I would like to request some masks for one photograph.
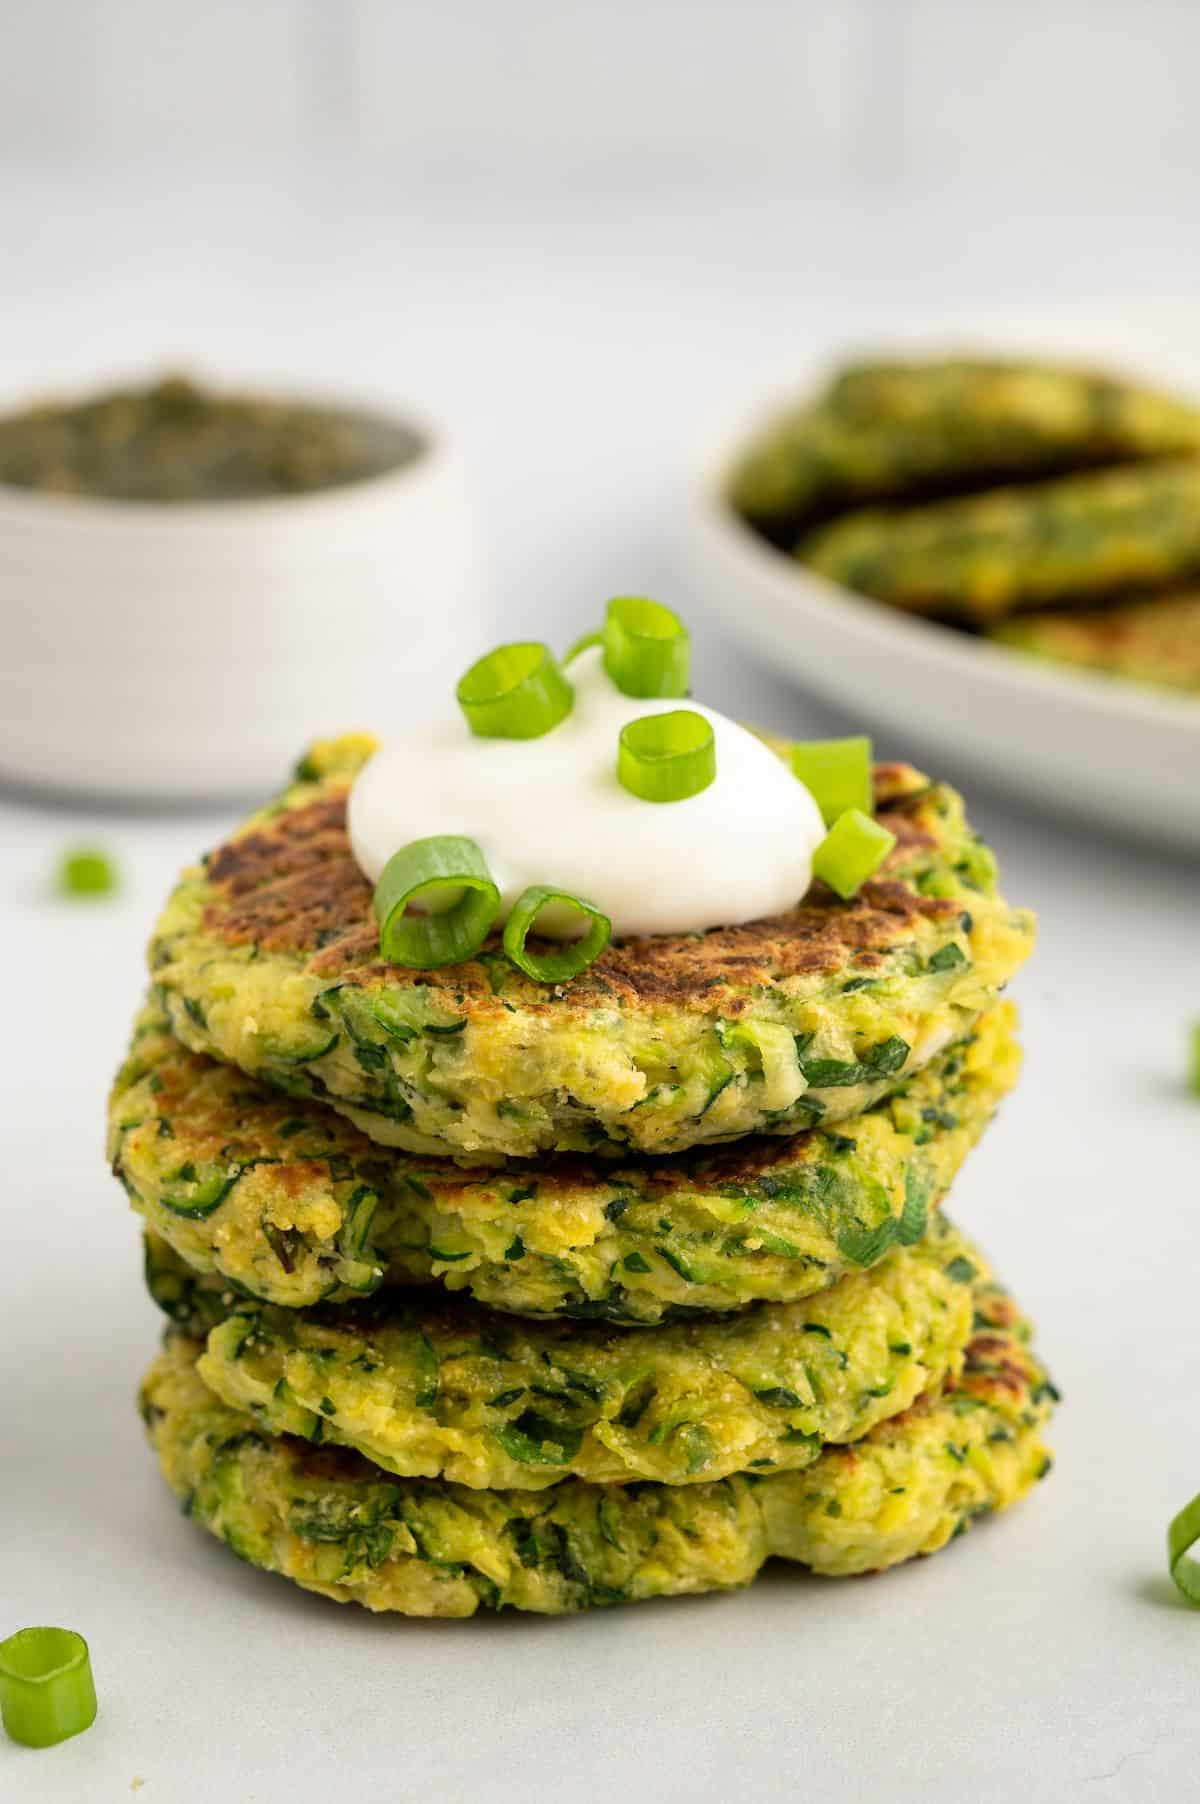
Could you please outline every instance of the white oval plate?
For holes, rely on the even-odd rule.
[[[1200,700],[1047,663],[912,616],[849,592],[794,563],[748,529],[724,500],[723,481],[734,455],[773,408],[803,391],[803,374],[752,407],[709,444],[689,485],[687,533],[696,588],[737,637],[810,689],[853,711],[947,751],[977,774],[1040,804],[1063,807],[1099,823],[1187,850],[1200,850]],[[1052,327],[992,329],[970,335],[976,344],[1105,362],[1167,382],[1195,384],[1200,337],[1174,357],[1162,354],[1163,336],[1156,330],[1152,354],[1147,356],[1146,333],[1084,332],[1059,320]],[[963,334],[879,334],[879,342],[933,348],[963,342]]]

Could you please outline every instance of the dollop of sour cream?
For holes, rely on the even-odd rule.
[[[530,741],[477,737],[461,716],[389,738],[364,768],[349,797],[348,826],[354,857],[373,884],[396,851],[417,838],[463,834],[478,843],[501,894],[503,919],[526,887],[544,884],[587,899],[610,918],[616,936],[688,932],[747,922],[794,907],[810,885],[813,854],[826,832],[810,792],[766,745],[727,716],[689,700],[629,698],[611,683],[598,646],[579,655],[568,667],[576,698],[572,712],[548,734]],[[616,775],[619,732],[632,719],[680,708],[691,709],[712,723],[715,741],[716,779],[699,794],[676,803],[646,802],[624,789]],[[578,931],[578,918],[546,910],[537,930],[551,936]]]

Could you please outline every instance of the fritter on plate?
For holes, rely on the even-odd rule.
[[[1108,608],[1029,614],[1002,623],[993,629],[993,636],[1002,643],[1052,661],[1134,681],[1200,695],[1200,591],[1187,591],[1132,601]]]
[[[1091,466],[1200,453],[1200,409],[1167,394],[1084,368],[995,359],[870,360],[844,367],[812,404],[793,407],[768,422],[735,465],[729,496],[737,510],[775,541],[789,546],[806,521],[874,501],[908,501],[1056,475]]]
[[[1013,613],[1049,606],[1088,604],[1134,591],[1176,585],[1200,571],[1200,463],[1199,459],[1110,469],[909,508],[866,510],[849,514],[803,538],[796,551],[800,560],[837,584],[912,612],[986,625]]]

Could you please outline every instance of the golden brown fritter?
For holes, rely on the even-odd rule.
[[[848,903],[817,884],[790,914],[704,934],[617,941],[580,977],[558,987],[539,986],[509,963],[495,935],[469,963],[437,971],[407,971],[380,961],[369,887],[353,860],[345,830],[345,797],[373,742],[350,738],[318,750],[283,797],[182,878],[150,946],[152,972],[173,1030],[190,1047],[234,1063],[291,1093],[329,1101],[380,1141],[473,1162],[552,1151],[621,1149],[663,1154],[756,1131],[786,1133],[858,1113],[971,1028],[1030,950],[1033,923],[997,894],[993,860],[965,822],[959,797],[904,765],[877,769],[877,813],[898,841],[885,867]]]
[[[982,1516],[1007,1508],[1024,1495],[1051,1466],[1041,1435],[1056,1393],[1028,1345],[1029,1331],[1004,1293],[981,1281],[975,1299],[977,1327],[961,1376],[850,1446],[829,1448],[804,1471],[733,1476],[708,1484],[611,1486],[570,1479],[543,1490],[473,1490],[443,1480],[396,1479],[353,1452],[265,1434],[255,1417],[220,1402],[196,1375],[197,1342],[176,1338],[146,1375],[141,1410],[164,1475],[191,1518],[227,1543],[241,1558],[336,1600],[416,1616],[470,1617],[477,1609],[507,1607],[547,1613],[746,1585],[772,1554],[835,1577],[876,1570],[939,1548]]]
[[[794,407],[768,423],[742,455],[731,478],[730,497],[735,508],[776,543],[790,546],[803,526],[841,510],[883,501],[911,502],[1051,476],[1095,466],[1200,452],[1200,409],[1180,399],[1097,371],[1000,359],[950,358],[864,362],[843,367],[812,404]]]
[[[1112,676],[1200,695],[1200,592],[1188,591],[1135,600],[1109,608],[1033,614],[999,624],[992,632],[997,641],[1049,660]]]
[[[854,1441],[959,1370],[972,1327],[973,1289],[987,1269],[977,1250],[939,1212],[916,1244],[895,1246],[878,1264],[798,1303],[759,1304],[730,1315],[642,1328],[504,1316],[443,1292],[381,1293],[369,1301],[304,1310],[263,1307],[209,1292],[215,1316],[198,1369],[206,1385],[233,1407],[248,1410],[267,1431],[353,1448],[388,1471],[406,1477],[444,1477],[474,1488],[543,1488],[571,1475],[602,1483],[699,1483],[742,1470],[795,1470],[812,1463],[826,1443]]]
[[[999,488],[966,498],[913,507],[851,513],[805,537],[796,551],[801,561],[842,586],[910,611],[985,625],[1010,614],[1055,605],[1081,605],[1180,582],[1200,571],[1200,460],[1128,466],[1021,487]]]
[[[784,1138],[756,1136],[719,1149],[696,1149],[671,1160],[604,1160],[571,1155],[473,1169],[380,1147],[327,1107],[291,1101],[233,1068],[188,1052],[168,1033],[160,1010],[145,1009],[109,1102],[109,1153],[116,1174],[155,1235],[220,1289],[293,1308],[432,1278],[504,1311],[637,1323],[739,1308],[756,1299],[798,1300],[880,1260],[893,1244],[913,1242],[1015,1078],[1019,1064],[1011,1004],[985,1014],[975,1034],[937,1057],[897,1091],[850,1121]],[[157,1259],[148,1272],[154,1294],[176,1316],[190,1307],[173,1270]]]

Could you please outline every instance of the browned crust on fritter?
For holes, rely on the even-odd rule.
[[[312,1112],[312,1138],[316,1138],[326,1123],[331,1142],[323,1157],[307,1159],[297,1154],[282,1131],[286,1122],[296,1119],[295,1105],[229,1068],[218,1086],[206,1082],[217,1068],[212,1058],[186,1050],[179,1041],[172,1042],[171,1055],[153,1062],[155,1118],[186,1134],[192,1159],[202,1163],[210,1160],[230,1165],[261,1159],[265,1140],[272,1145],[272,1191],[288,1198],[301,1197],[329,1183],[328,1151],[349,1149],[365,1159],[379,1156],[379,1147],[335,1115]],[[119,1158],[113,1173],[119,1175]]]
[[[1029,1389],[1033,1370],[1032,1356],[1012,1334],[1021,1319],[1015,1304],[1007,1292],[990,1288],[977,1305],[976,1331],[967,1349],[959,1387],[986,1401],[992,1395],[1001,1401],[1018,1396]]]
[[[700,991],[732,1013],[745,1006],[751,986],[839,970],[849,961],[864,972],[877,968],[905,924],[919,917],[951,917],[958,906],[952,900],[920,896],[886,870],[936,842],[909,810],[922,790],[913,788],[914,773],[905,765],[881,765],[876,768],[877,813],[899,842],[880,876],[865,885],[850,905],[816,883],[802,907],[788,914],[697,935],[629,939],[615,944],[571,987],[573,1000],[584,1007],[633,1003],[668,1006],[693,1000]],[[289,809],[217,849],[206,862],[206,878],[214,893],[203,914],[206,933],[232,946],[254,945],[266,953],[296,955],[316,974],[362,985],[401,981],[431,983],[427,973],[406,973],[378,961],[378,931],[372,912],[372,889],[354,861],[346,831],[346,790]],[[474,961],[432,981],[435,988],[452,988],[458,1005],[482,1008],[497,1001],[484,962]],[[532,1008],[547,1005],[546,991],[531,984],[521,1003]]]

